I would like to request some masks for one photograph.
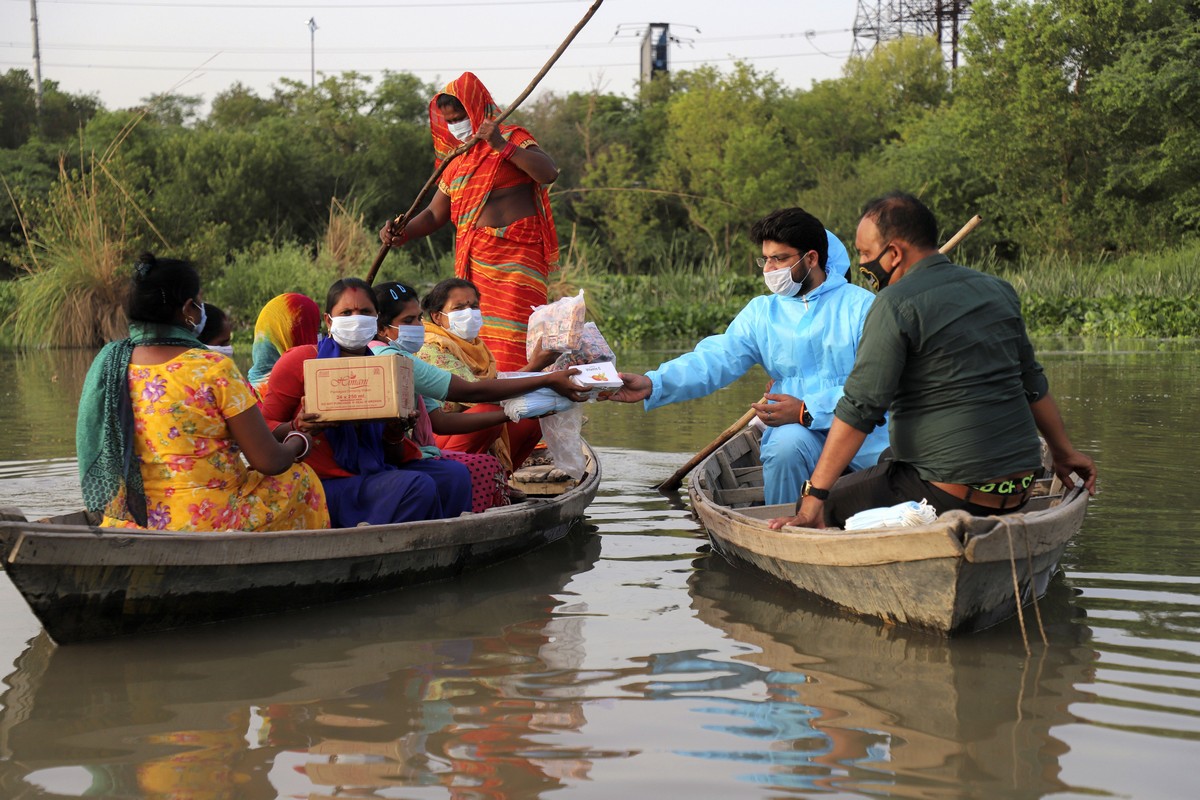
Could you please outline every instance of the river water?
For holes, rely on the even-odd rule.
[[[1041,609],[1049,639],[1027,655],[1016,623],[953,641],[848,618],[707,554],[703,534],[684,508],[650,489],[737,417],[764,388],[761,373],[707,399],[653,412],[615,404],[590,405],[586,435],[600,453],[604,478],[586,523],[567,539],[534,554],[457,580],[347,604],[165,635],[56,649],[6,578],[0,580],[0,797],[211,798],[609,798],[613,797],[772,798],[791,796],[942,798],[1196,797],[1200,741],[1200,497],[1191,482],[1200,471],[1195,432],[1200,360],[1195,344],[1045,341],[1039,350],[1076,444],[1096,456],[1101,489]],[[0,353],[0,505],[17,505],[32,516],[70,510],[81,504],[73,457],[74,406],[89,353]],[[619,353],[624,369],[645,369],[671,352]]]

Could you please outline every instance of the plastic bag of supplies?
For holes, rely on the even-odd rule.
[[[525,419],[568,410],[575,405],[573,401],[556,393],[552,388],[543,387],[523,395],[505,400],[499,402],[509,419],[515,422]]]
[[[566,352],[559,356],[551,366],[546,369],[550,371],[565,369],[570,367],[602,362],[615,362],[615,355],[594,322],[586,322],[583,327],[578,349]]]
[[[908,501],[891,506],[865,510],[851,516],[845,522],[844,530],[858,530],[872,528],[908,527],[929,524],[937,519],[937,511],[923,498],[920,502]]]
[[[581,431],[584,419],[583,404],[573,403],[571,408],[543,418],[541,424],[543,439],[547,446],[548,453],[553,459],[555,466],[576,480],[582,479],[586,472],[586,460],[582,447]]]
[[[536,351],[539,341],[544,349],[565,353],[580,349],[585,321],[586,307],[582,288],[575,297],[565,297],[548,304],[535,307],[529,316],[526,340],[527,359],[531,359]]]

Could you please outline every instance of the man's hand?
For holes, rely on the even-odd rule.
[[[765,402],[750,404],[757,413],[757,417],[763,424],[773,427],[802,422],[806,404],[802,400],[790,395],[769,393],[764,395]]]
[[[599,399],[630,403],[639,402],[649,397],[652,391],[653,385],[649,378],[643,375],[628,373],[618,373],[624,385],[619,389],[603,395]]]
[[[1077,450],[1072,449],[1063,453],[1052,453],[1053,467],[1055,473],[1067,487],[1074,488],[1075,483],[1070,476],[1072,472],[1083,478],[1083,486],[1091,496],[1095,496],[1095,491],[1097,472],[1095,464],[1091,457]]]
[[[798,512],[795,516],[770,519],[769,526],[770,530],[778,530],[786,526],[825,529],[823,512],[824,502],[816,497],[810,496],[802,499],[798,506]]]

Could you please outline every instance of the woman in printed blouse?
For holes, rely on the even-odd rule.
[[[307,435],[293,431],[276,440],[260,412],[253,392],[230,357],[206,348],[197,337],[207,321],[198,272],[187,262],[144,254],[135,267],[127,300],[130,337],[104,346],[85,378],[77,425],[77,450],[84,500],[89,511],[103,513],[102,526],[181,531],[267,531],[329,527],[329,517],[321,484],[312,469],[301,461],[312,445]]]

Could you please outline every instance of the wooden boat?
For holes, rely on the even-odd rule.
[[[524,502],[450,519],[353,528],[262,533],[158,533],[99,528],[85,511],[31,522],[15,509],[0,510],[0,553],[4,569],[51,637],[60,644],[200,624],[315,605],[447,578],[523,554],[564,536],[594,498],[600,482],[599,461],[586,443],[587,473],[564,492],[532,483],[521,486],[529,498]]]
[[[1081,528],[1089,496],[1080,488],[1064,491],[1060,481],[1049,476],[1038,479],[1032,498],[1021,513],[977,518],[959,510],[941,515],[934,523],[915,527],[846,531],[798,528],[768,529],[769,519],[793,514],[792,505],[764,506],[758,432],[750,429],[737,435],[697,466],[689,490],[692,508],[707,531],[714,548],[733,564],[746,564],[841,607],[890,622],[951,635],[985,629],[1017,613],[1017,597],[1023,605],[1043,595],[1069,540]]]

